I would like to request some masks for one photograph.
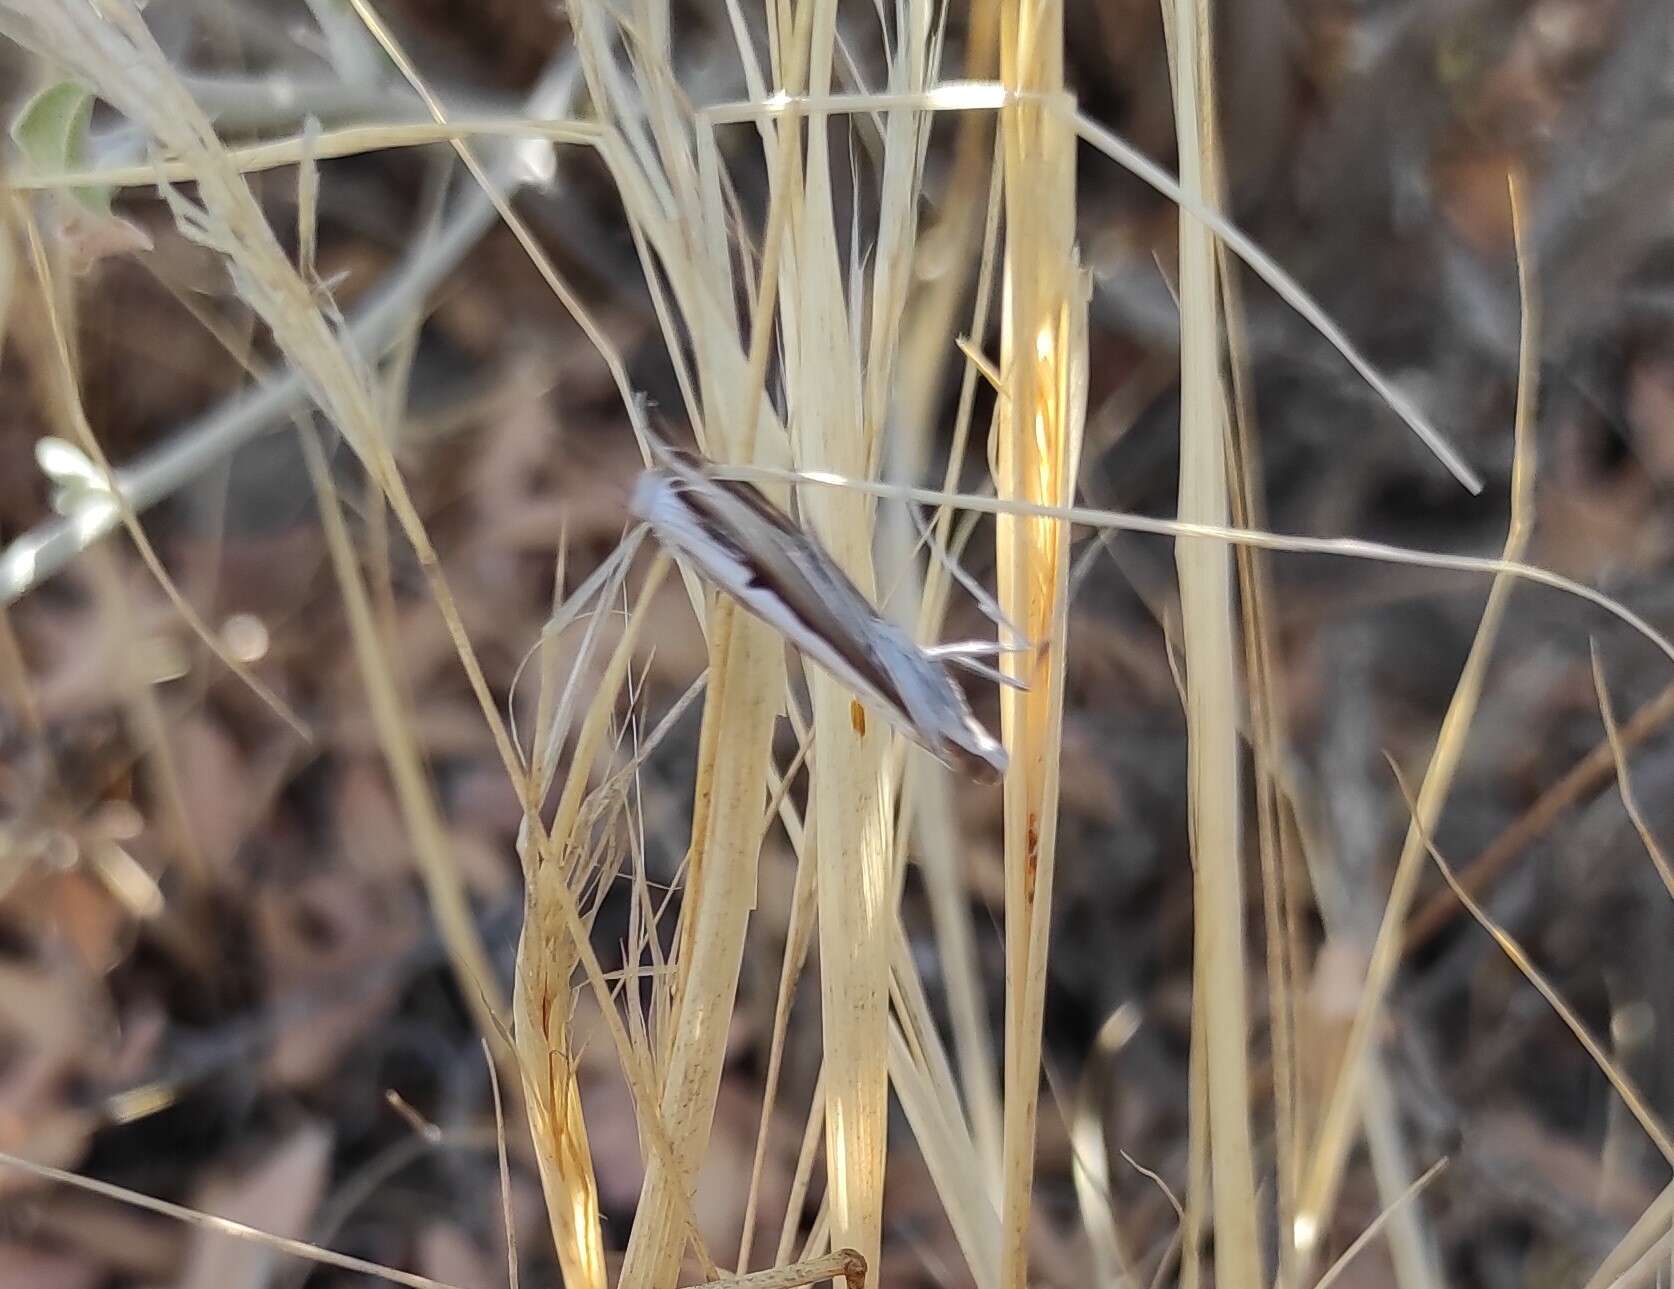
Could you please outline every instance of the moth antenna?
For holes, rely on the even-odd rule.
[[[662,417],[656,417],[659,425],[654,427],[649,417],[640,429],[644,448],[648,451],[649,464],[654,467],[677,472],[689,472],[707,463],[701,451],[677,446],[667,432],[667,426]]]
[[[647,466],[660,464],[664,455],[668,450],[668,444],[660,430],[653,425],[649,399],[643,392],[636,392],[629,409],[630,427],[640,445]]]
[[[915,505],[908,503],[906,508],[920,536],[921,542],[928,546],[934,557],[972,597],[984,615],[1015,639],[1022,640],[1022,634],[1005,616],[995,599],[982,588],[937,541]]]

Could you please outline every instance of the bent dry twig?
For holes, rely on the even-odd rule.
[[[304,372],[295,367],[246,390],[177,432],[143,457],[113,471],[113,487],[135,512],[142,512],[175,494],[245,443],[304,408],[314,398]],[[485,188],[471,187],[460,194],[433,237],[421,240],[351,314],[341,334],[366,362],[376,359],[397,342],[412,315],[495,223],[496,209]],[[121,516],[96,513],[90,517],[57,519],[18,537],[0,553],[0,602],[12,603],[58,572],[87,546],[114,531]],[[532,118],[561,116],[573,100],[580,75],[574,53],[567,52],[552,62],[525,105]],[[486,171],[493,191],[509,193],[534,180],[526,162],[510,151],[491,160]],[[304,154],[298,140],[297,160]]]

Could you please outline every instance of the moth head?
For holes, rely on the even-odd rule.
[[[965,695],[945,664],[909,644],[905,649],[885,649],[877,660],[894,682],[896,701],[907,719],[902,730],[928,749],[943,763],[981,783],[992,784],[1002,780],[1008,765],[1008,754],[1002,745],[974,716]],[[900,634],[890,628],[890,637]]]
[[[936,749],[943,761],[979,783],[992,784],[1001,782],[1010,763],[1006,749],[967,711],[965,721],[959,726],[944,731],[940,748]]]
[[[634,517],[644,522],[655,524],[663,515],[672,499],[675,482],[672,476],[666,471],[658,469],[646,469],[637,477],[628,501],[628,509]]]

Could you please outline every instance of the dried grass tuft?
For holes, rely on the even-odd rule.
[[[229,150],[127,0],[0,0],[29,43],[86,79],[167,153],[152,166],[33,177],[35,186],[156,183],[186,235],[219,252],[290,366],[357,456],[417,558],[521,804],[525,913],[509,1003],[501,1000],[390,661],[389,550],[360,568],[319,443],[303,438],[354,647],[422,880],[474,1018],[521,1096],[564,1282],[599,1289],[608,1284],[599,1190],[582,1098],[576,989],[587,987],[633,1101],[645,1159],[641,1191],[618,1282],[626,1289],[669,1289],[692,1271],[741,1289],[784,1289],[830,1277],[875,1286],[883,1260],[889,1089],[894,1088],[975,1285],[1016,1289],[1028,1284],[1050,917],[1055,872],[1073,525],[1176,537],[1196,899],[1189,1190],[1181,1217],[1182,1283],[1204,1281],[1201,1230],[1212,1220],[1217,1281],[1262,1284],[1245,954],[1239,659],[1250,671],[1274,1021],[1281,1284],[1302,1283],[1362,1116],[1375,1149],[1389,1123],[1359,1080],[1425,854],[1571,1026],[1664,1155],[1668,1133],[1509,939],[1481,915],[1431,846],[1510,586],[1521,577],[1588,597],[1674,655],[1674,646],[1613,599],[1526,564],[1534,328],[1527,290],[1513,525],[1499,560],[1262,532],[1250,440],[1234,450],[1221,369],[1233,248],[1311,319],[1380,391],[1395,395],[1300,290],[1221,217],[1208,4],[1175,0],[1168,15],[1182,173],[1178,186],[1075,112],[1065,92],[1062,1],[977,5],[966,41],[972,86],[942,83],[943,11],[921,0],[894,5],[878,93],[837,94],[845,55],[835,3],[766,4],[765,34],[726,8],[750,100],[695,110],[675,77],[667,6],[573,3],[574,55],[590,90],[592,120],[451,119],[369,0],[349,3],[425,104],[432,123],[334,129]],[[858,585],[930,638],[941,621],[972,522],[954,527],[953,510],[997,515],[998,614],[1017,635],[1001,665],[1024,689],[1002,691],[1006,985],[1003,1081],[993,1079],[949,781],[822,672],[787,673],[783,640],[679,569],[709,659],[705,675],[641,743],[634,666],[670,557],[656,557],[620,618],[607,610],[631,567],[636,535],[555,614],[539,647],[535,733],[526,756],[500,713],[384,430],[386,396],[312,272],[312,199],[319,157],[447,141],[610,368],[642,447],[647,429],[620,357],[493,180],[484,161],[562,144],[594,148],[617,186],[691,426],[702,450],[791,505]],[[1246,641],[1234,616],[1232,546],[1245,550],[1306,550],[1494,575],[1487,610],[1419,794],[1352,1038],[1329,1105],[1312,1135],[1296,1104],[1289,991],[1303,970],[1288,885],[1296,880],[1259,561],[1242,563]],[[1087,408],[1087,281],[1075,245],[1077,139],[1120,159],[1181,202],[1182,399],[1180,519],[1152,520],[1074,506]],[[766,837],[779,825],[799,866],[772,1020],[763,1120],[773,1118],[790,1014],[817,933],[822,1058],[770,1271],[750,1272],[752,1228],[728,1280],[698,1231],[694,1202],[713,1133]],[[704,700],[677,927],[663,937],[633,794],[639,768],[688,701]],[[920,845],[952,1013],[953,1053],[946,1049],[897,910],[910,841]],[[954,312],[976,285],[952,455],[941,490],[914,489],[931,456],[930,417],[943,364],[955,361]],[[1102,1157],[1076,1174],[1096,1262],[1110,1280],[1135,1280]],[[301,268],[286,259],[245,176],[300,163],[305,227]],[[929,122],[955,106],[968,111],[942,220],[920,231]],[[1436,1170],[1396,1186],[1382,1168],[1388,1210],[1332,1271],[1386,1229],[1406,1283],[1421,1283],[1413,1199]],[[723,146],[747,129],[757,138],[770,199],[758,238],[743,225]],[[999,394],[989,444],[994,498],[957,487],[979,376]],[[625,884],[633,905],[619,969],[600,960],[592,925],[606,893]],[[852,115],[875,150],[879,197],[867,216],[843,154]],[[78,442],[110,478],[77,402],[63,323],[50,309]],[[586,613],[571,682],[558,684],[555,641]],[[1412,407],[1395,407],[1460,478],[1475,479]],[[1623,1268],[1661,1247],[1643,1223],[1609,1264]],[[980,354],[997,268],[1001,311],[998,361]],[[925,571],[908,504],[938,506]],[[1078,1151],[1101,1135],[1089,1091],[1071,1125]],[[745,1209],[753,1228],[770,1125],[762,1124]],[[826,1178],[812,1231],[801,1240],[802,1210],[822,1162]],[[792,760],[776,760],[772,733],[783,715],[798,738]],[[7,690],[21,689],[17,648],[0,632]],[[1611,753],[1623,751],[1599,678]],[[43,298],[54,284],[31,234]],[[419,1289],[438,1282],[383,1272]]]

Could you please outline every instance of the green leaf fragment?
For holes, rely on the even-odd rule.
[[[47,86],[30,98],[13,119],[9,133],[31,168],[50,174],[85,168],[88,162],[90,126],[95,96],[84,84],[66,79]],[[104,216],[110,212],[111,190],[103,186],[87,186],[68,190],[76,200],[93,212]]]

